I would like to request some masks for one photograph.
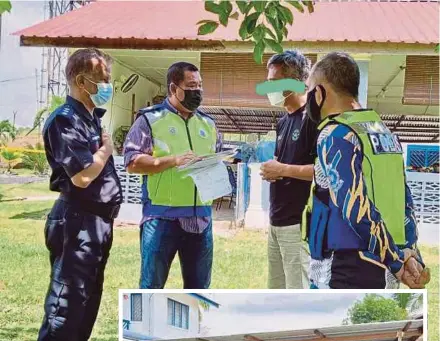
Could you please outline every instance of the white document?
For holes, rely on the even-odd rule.
[[[228,195],[232,192],[232,188],[229,179],[229,175],[226,166],[221,162],[217,161],[217,162],[206,167],[189,170],[187,175],[192,178],[197,188],[200,198],[203,203],[219,198],[223,196]]]
[[[200,156],[204,159],[197,161],[190,162],[183,166],[178,167],[179,172],[180,171],[188,171],[210,167],[215,165],[226,158],[234,156],[236,154],[236,150],[231,150],[203,156]]]
[[[229,180],[229,175],[226,166],[222,161],[226,158],[234,156],[236,154],[236,150],[232,150],[213,154],[201,156],[202,160],[191,162],[178,168],[179,171],[187,173],[183,176],[190,176],[193,180],[197,188],[200,199],[204,203],[232,193],[232,187]]]

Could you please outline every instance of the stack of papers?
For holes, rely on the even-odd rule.
[[[178,167],[179,171],[186,172],[186,176],[190,176],[193,180],[197,188],[200,198],[203,203],[211,201],[231,193],[232,189],[229,179],[229,175],[226,167],[222,160],[232,157],[236,154],[236,150],[232,150],[204,156],[202,156],[202,160],[191,162],[183,166]]]
[[[225,151],[213,154],[206,155],[200,156],[202,160],[190,162],[183,166],[177,168],[181,171],[195,170],[196,169],[205,168],[215,164],[227,158],[234,156],[237,152],[236,150],[232,150],[230,151]]]

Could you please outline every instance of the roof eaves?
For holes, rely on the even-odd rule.
[[[167,49],[176,50],[214,50],[212,51],[224,50],[225,48],[221,41],[215,40],[203,40],[173,39],[142,39],[133,37],[129,38],[110,38],[88,37],[82,36],[78,37],[68,36],[61,37],[61,36],[54,37],[44,36],[20,36],[20,46],[48,46],[72,48],[91,47],[106,49],[138,49],[161,50]]]
[[[194,297],[208,304],[217,308],[219,308],[220,304],[212,300],[204,295],[195,293],[190,293],[189,295]]]

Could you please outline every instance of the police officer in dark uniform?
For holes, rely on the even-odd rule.
[[[110,136],[101,129],[101,118],[106,111],[100,107],[112,97],[112,86],[110,82],[110,58],[97,49],[81,49],[72,54],[67,63],[66,74],[70,92],[65,104],[55,110],[48,118],[43,131],[46,156],[52,170],[50,181],[50,190],[61,193],[48,216],[45,228],[45,237],[46,245],[50,252],[51,279],[45,302],[45,314],[38,341],[84,341],[89,339],[98,313],[103,287],[104,271],[111,247],[113,235],[113,222],[118,213],[122,197],[121,188],[112,157],[113,145]]]

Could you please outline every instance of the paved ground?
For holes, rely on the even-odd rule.
[[[220,210],[216,210],[213,206],[214,232],[217,234],[227,238],[232,237],[240,230],[235,224],[234,219],[234,209],[229,209],[226,203]],[[132,204],[123,204],[118,219],[116,222],[116,227],[123,228],[137,228],[141,218],[141,209],[140,205]],[[436,224],[419,224],[419,243],[424,245],[435,246],[440,244],[440,226]],[[28,176],[17,176],[0,174],[0,184],[21,184],[37,182],[48,181],[48,177]],[[36,201],[55,200],[57,196],[55,193],[54,195],[30,197],[28,198],[14,198],[14,200],[23,200]]]
[[[214,233],[227,238],[234,236],[240,229],[235,225],[234,218],[234,209],[229,209],[226,204],[221,210],[216,210],[213,206]],[[138,224],[141,218],[141,209],[139,205],[132,204],[130,205],[124,204],[121,209],[116,226],[123,228],[138,228]],[[423,245],[432,246],[439,245],[440,233],[440,226],[435,224],[419,224],[419,243]]]
[[[213,210],[213,226],[215,234],[225,238],[230,238],[237,234],[241,229],[236,227],[234,220],[234,210],[228,208],[228,205],[224,205],[220,210],[216,210],[214,205]],[[141,219],[141,206],[134,204],[124,204],[121,208],[118,218],[115,223],[116,228],[132,229],[136,229],[139,227],[139,223]]]
[[[41,182],[48,181],[48,177],[33,176],[11,175],[0,174],[0,184],[23,184],[37,182]]]
[[[440,243],[440,226],[436,224],[420,224],[419,227],[419,244],[424,245],[434,246],[438,246]]]

